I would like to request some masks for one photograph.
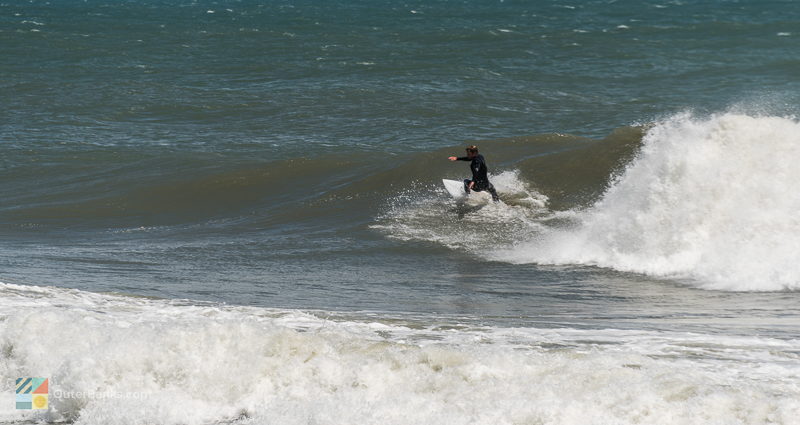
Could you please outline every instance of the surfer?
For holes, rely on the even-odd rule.
[[[487,174],[488,170],[483,156],[478,153],[478,146],[472,145],[466,148],[467,156],[461,157],[452,156],[448,158],[451,161],[471,161],[470,168],[472,172],[472,179],[464,179],[464,190],[468,194],[472,191],[478,192],[486,190],[492,195],[493,201],[498,202],[499,198],[493,185],[489,182]]]

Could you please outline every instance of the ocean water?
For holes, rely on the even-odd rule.
[[[0,2],[0,416],[1,423],[150,424],[800,424],[800,122],[800,5],[792,1],[315,1],[30,1]],[[441,178],[467,178],[467,164],[446,161],[469,144],[480,145],[502,203],[458,206],[441,187]],[[17,377],[49,377],[49,409],[14,409]]]

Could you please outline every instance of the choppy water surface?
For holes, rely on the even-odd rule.
[[[800,314],[798,310],[800,227],[798,87],[800,10],[792,1],[387,2],[375,1],[233,2],[136,1],[0,3],[0,290],[0,420],[14,423],[64,421],[86,424],[272,423],[523,424],[650,423],[799,424]],[[467,178],[468,167],[445,159],[478,143],[504,202],[485,206],[455,204],[441,187],[441,178]],[[50,411],[13,410],[13,380],[21,375],[51,378]],[[55,391],[137,393],[116,399],[56,397]]]

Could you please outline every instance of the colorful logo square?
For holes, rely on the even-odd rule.
[[[29,410],[32,409],[48,409],[48,398],[49,378],[32,378],[16,378],[16,408]]]

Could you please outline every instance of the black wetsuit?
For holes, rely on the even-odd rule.
[[[488,170],[483,156],[479,154],[472,158],[466,157],[458,157],[457,160],[462,161],[471,161],[470,167],[472,172],[472,180],[468,179],[464,180],[465,190],[468,194],[470,190],[468,185],[472,182],[475,183],[472,190],[478,192],[485,190],[491,194],[494,201],[499,201],[499,198],[495,189],[488,179]]]

